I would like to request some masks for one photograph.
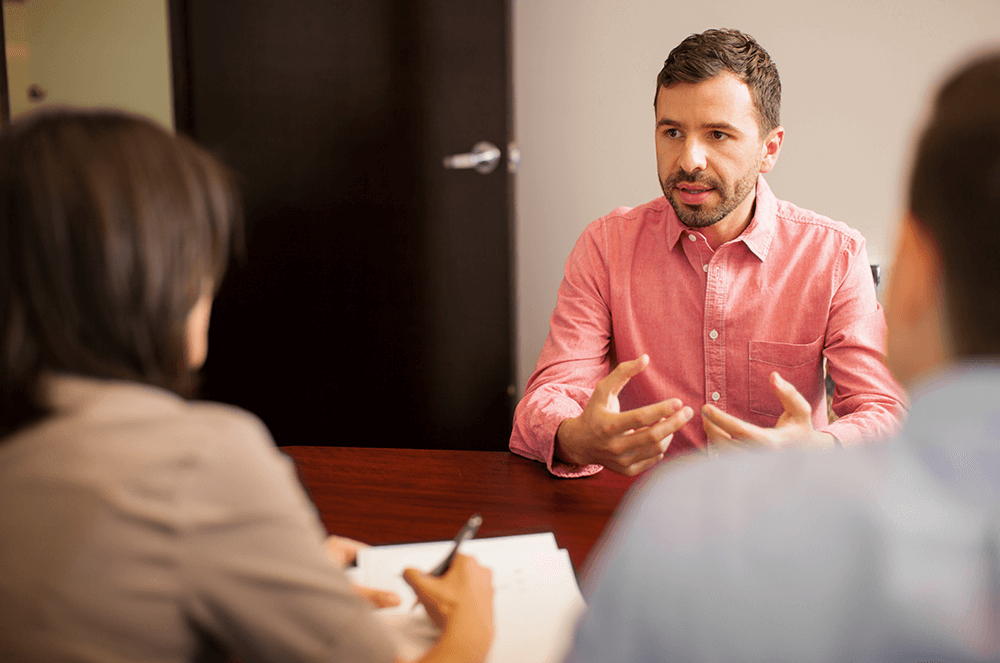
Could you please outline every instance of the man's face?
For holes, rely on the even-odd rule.
[[[747,220],[753,205],[757,174],[769,171],[775,159],[768,157],[768,139],[773,141],[777,128],[763,141],[760,135],[754,104],[748,87],[733,74],[725,72],[696,84],[678,83],[659,90],[656,105],[656,149],[659,180],[664,194],[683,223],[691,228],[712,226],[733,214]],[[773,157],[778,155],[775,147]]]

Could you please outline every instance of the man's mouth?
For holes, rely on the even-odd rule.
[[[695,183],[682,182],[675,185],[682,202],[688,205],[698,205],[704,203],[715,188]]]

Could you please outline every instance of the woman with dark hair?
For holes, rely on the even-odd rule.
[[[324,548],[324,530],[289,466],[258,419],[238,408],[189,400],[195,372],[205,360],[212,298],[242,227],[232,175],[219,161],[184,137],[172,135],[147,120],[115,112],[64,110],[30,117],[0,134],[0,581],[0,659],[6,661],[205,661],[237,656],[243,661],[390,661],[395,655],[393,644],[333,559],[351,546],[335,539]],[[407,579],[444,631],[424,660],[483,660],[493,635],[490,572],[462,555],[442,579],[408,571]]]

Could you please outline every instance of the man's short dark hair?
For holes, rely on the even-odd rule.
[[[242,236],[236,190],[229,170],[210,154],[182,136],[175,136],[146,119],[118,112],[63,109],[20,120],[0,135],[0,403],[0,434],[9,432],[45,414],[40,383],[45,372],[63,372],[92,377],[138,381],[187,394],[194,382],[185,354],[186,317],[206,287],[219,287],[234,236]]]
[[[748,86],[755,106],[761,138],[780,125],[781,86],[777,68],[767,52],[752,37],[737,30],[729,29],[711,29],[699,34],[690,35],[671,51],[657,77],[656,91],[654,95],[654,108],[661,87],[669,87],[676,83],[700,83],[726,71],[733,73]]]
[[[980,59],[962,69],[945,83],[938,94],[931,117],[921,137],[914,162],[909,191],[910,211],[933,237],[941,255],[949,333],[953,352],[960,358],[1000,355],[1000,86],[1000,52]]]

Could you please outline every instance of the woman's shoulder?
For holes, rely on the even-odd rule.
[[[58,485],[73,485],[75,490],[103,496],[98,500],[109,505],[147,504],[150,512],[169,514],[196,498],[247,506],[257,494],[284,494],[295,491],[294,469],[277,447],[262,420],[239,407],[213,402],[187,400],[167,390],[137,383],[62,376],[50,382],[52,414],[40,423],[6,440],[0,447],[0,460],[7,459],[6,470],[28,474]]]
[[[234,406],[212,402],[187,400],[168,390],[134,382],[96,379],[69,375],[55,375],[45,381],[46,402],[51,411],[44,420],[5,439],[2,455],[44,456],[48,466],[63,466],[72,474],[92,470],[103,476],[100,466],[116,467],[124,474],[152,471],[156,466],[193,467],[219,463],[221,458],[246,455],[269,458],[277,452],[265,424],[256,415]]]
[[[58,424],[65,421],[81,427],[99,427],[140,429],[147,426],[153,429],[167,429],[175,427],[206,427],[221,435],[255,436],[270,441],[270,436],[263,422],[253,414],[236,406],[216,402],[184,399],[173,392],[156,386],[127,381],[99,379],[69,375],[54,375],[47,380],[45,389],[47,403],[53,412],[47,423]]]

